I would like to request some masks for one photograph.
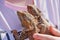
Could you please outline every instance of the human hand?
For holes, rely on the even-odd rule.
[[[49,31],[54,35],[56,36],[54,36],[45,34],[41,34],[35,33],[33,36],[35,40],[60,40],[60,31],[53,27],[49,27]]]

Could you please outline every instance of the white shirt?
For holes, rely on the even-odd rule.
[[[19,31],[22,30],[22,26],[21,26],[20,20],[18,18],[16,13],[16,11],[12,10],[10,8],[8,8],[4,5],[4,0],[0,0],[0,28],[8,32],[9,35],[11,40],[14,40],[13,35],[10,33],[11,30],[15,29]],[[44,0],[39,1],[39,2],[36,0],[36,2],[38,2],[38,4],[36,3],[37,5],[36,6],[40,8],[40,10],[45,14],[45,16],[47,15],[47,17],[46,18],[49,19],[50,18],[50,20],[55,24],[57,23],[57,21],[54,22],[54,19],[52,19],[53,17],[52,11],[51,12],[52,8],[51,8],[51,5],[50,5],[51,3],[48,0],[47,1],[46,0],[44,1]],[[6,36],[4,36],[4,38],[2,38],[3,40],[7,40]],[[4,17],[1,16],[1,13]],[[47,12],[47,9],[48,9],[48,12]],[[48,6],[46,7],[46,5]],[[39,4],[39,3],[41,3]],[[50,8],[49,7],[50,6]],[[49,13],[49,15],[48,14]],[[7,25],[7,24],[9,24]],[[49,2],[49,3],[48,3]],[[46,4],[47,3],[47,4]],[[49,3],[50,3],[50,4]],[[48,5],[49,4],[49,5]],[[48,7],[48,8],[47,7]],[[46,14],[45,13],[46,13]],[[51,13],[51,14],[50,13]],[[56,13],[55,13],[56,14]],[[52,16],[51,15],[52,15]],[[48,16],[49,16],[49,17]],[[50,17],[51,16],[51,17]],[[4,20],[5,20],[5,21]]]

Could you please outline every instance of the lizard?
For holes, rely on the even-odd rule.
[[[44,17],[41,11],[34,5],[27,5],[27,11],[17,11],[17,14],[21,22],[22,27],[24,28],[21,33],[19,37],[19,40],[26,40],[24,39],[29,38],[29,40],[34,40],[33,35],[35,33],[50,34],[51,34],[49,31],[49,27],[48,26],[50,25],[48,20],[44,18]],[[13,36],[17,37],[15,35]],[[16,35],[18,36],[17,33]],[[14,32],[14,31],[13,30],[13,32]],[[18,38],[16,38],[16,39],[17,39]]]

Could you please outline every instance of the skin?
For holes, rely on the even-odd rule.
[[[51,26],[49,27],[49,31],[55,36],[44,34],[35,33],[33,36],[35,40],[60,40],[60,31],[55,28]]]

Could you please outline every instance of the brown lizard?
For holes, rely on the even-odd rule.
[[[19,37],[19,40],[26,40],[24,39],[29,38],[29,40],[34,40],[33,35],[35,33],[41,33],[46,34],[50,34],[49,29],[48,25],[49,26],[50,25],[48,21],[46,21],[48,20],[44,18],[41,11],[36,7],[33,5],[28,5],[27,7],[27,11],[17,11],[17,14],[19,18],[24,29],[22,31]],[[16,35],[17,35],[17,34],[16,33]],[[15,35],[14,34],[14,36],[15,36]]]

